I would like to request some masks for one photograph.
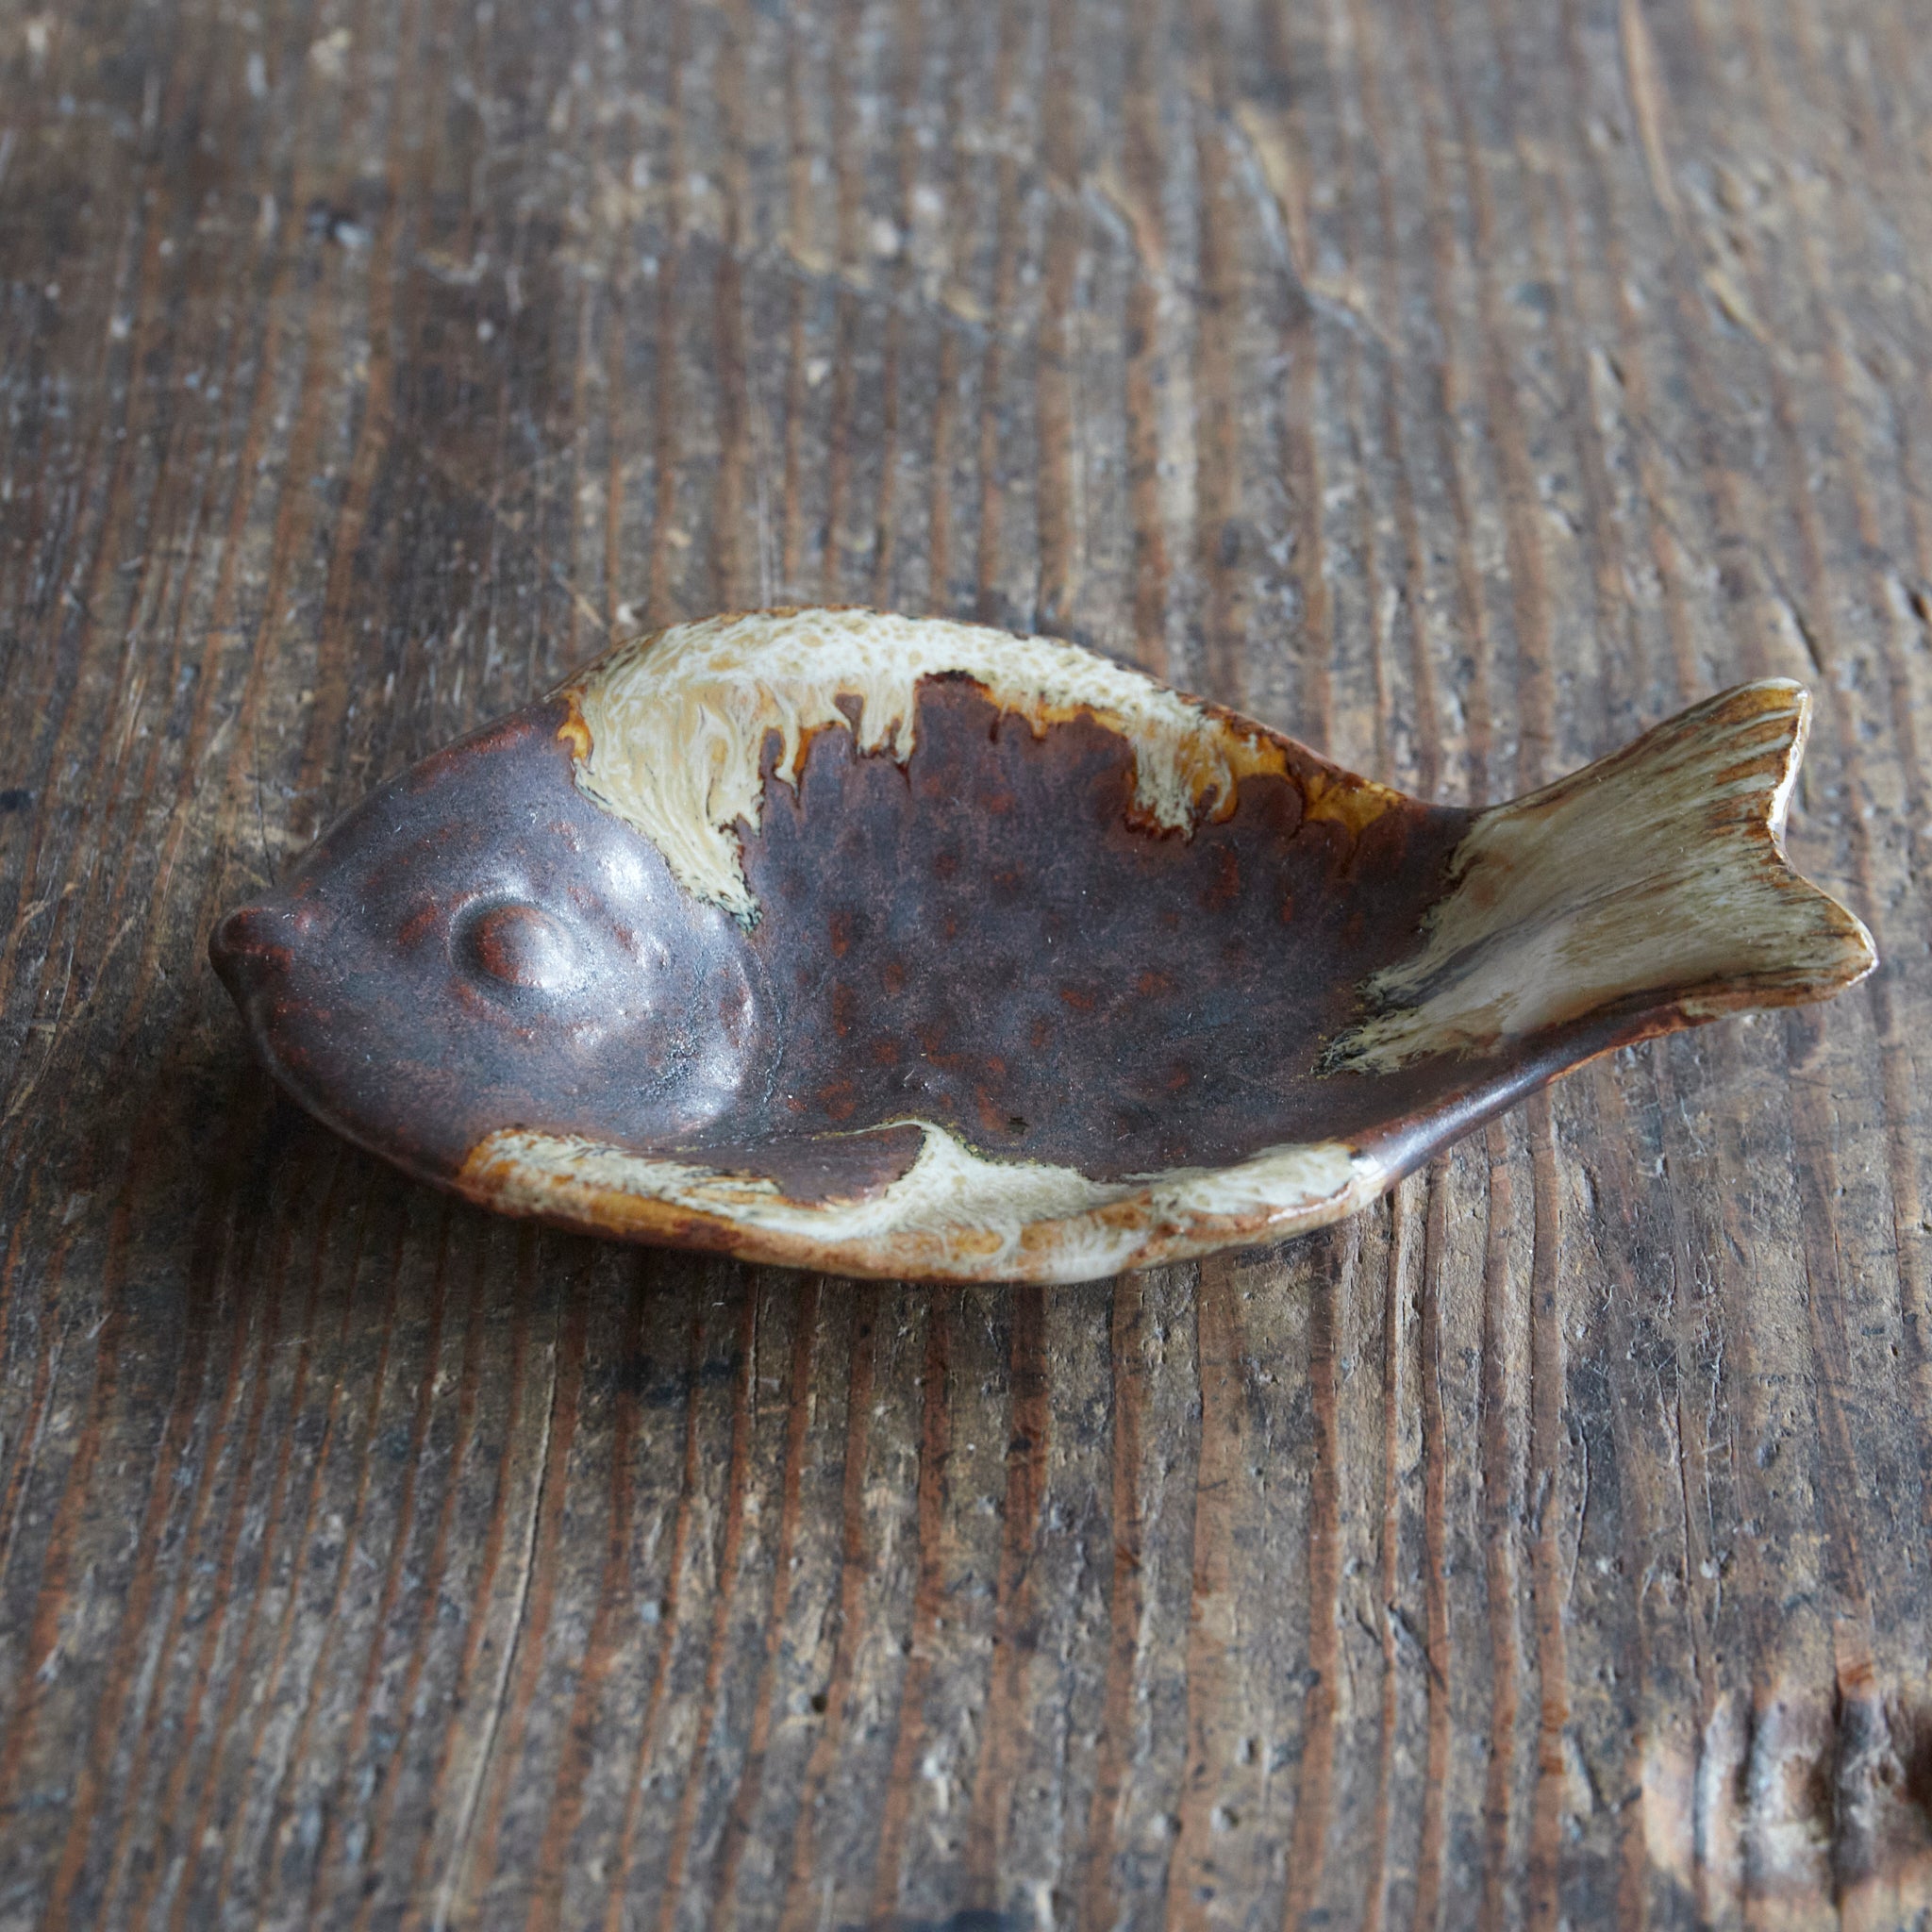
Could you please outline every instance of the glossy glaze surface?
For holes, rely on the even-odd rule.
[[[1073,646],[948,624],[842,611],[760,614],[680,627],[615,653],[543,701],[425,760],[331,828],[272,897],[229,915],[211,948],[268,1064],[307,1107],[361,1143],[483,1203],[593,1230],[874,1274],[1073,1279],[1320,1224],[1361,1205],[1445,1140],[1583,1057],[1737,1007],[1821,997],[1870,970],[1871,943],[1855,919],[1785,866],[1781,825],[1807,716],[1804,692],[1784,681],[1739,688],[1534,798],[1477,813],[1429,807],[1338,770],[1288,740]]]

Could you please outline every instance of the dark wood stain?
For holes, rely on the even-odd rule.
[[[0,1777],[8,1910],[25,1924],[794,1925],[1180,1925],[1910,1924],[1931,1901],[1924,1740],[1932,1732],[1932,1274],[1924,1058],[1932,308],[1923,156],[1932,70],[1910,9],[1872,0],[1225,4],[1168,0],[606,7],[161,3],[27,11],[1,35],[0,1013]],[[1570,768],[1722,683],[1791,674],[1821,698],[1792,855],[1874,926],[1886,971],[1832,1008],[1630,1048],[1430,1162],[1351,1231],[1091,1289],[923,1294],[518,1231],[432,1195],[311,1125],[253,1068],[201,951],[218,911],[268,887],[333,811],[629,630],[724,606],[822,598],[1055,627],[1230,703],[1415,794],[1475,804]],[[920,995],[887,939],[852,924],[841,1013],[885,1067],[879,1010]],[[1095,986],[1069,974],[1056,1033],[1096,1024]],[[1232,892],[1320,901],[1240,861]],[[1181,996],[1184,942],[1139,997]]]

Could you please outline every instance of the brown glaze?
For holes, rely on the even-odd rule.
[[[919,744],[908,768],[859,753],[842,731],[815,736],[797,791],[769,785],[761,836],[745,843],[745,874],[767,915],[749,937],[783,1012],[776,1082],[756,1116],[761,1136],[868,1125],[910,1114],[938,1122],[985,1154],[1052,1161],[1104,1179],[1187,1165],[1224,1165],[1270,1145],[1357,1131],[1387,1108],[1377,1082],[1316,1078],[1319,1054],[1354,1014],[1354,985],[1413,937],[1468,815],[1403,803],[1356,836],[1336,820],[1306,821],[1302,789],[1289,777],[1244,781],[1234,815],[1184,838],[1140,830],[1130,821],[1131,751],[1117,735],[1079,719],[1037,737],[966,681],[934,685],[921,698]]]
[[[267,1064],[323,1120],[429,1181],[570,1224],[860,1273],[1067,1278],[1312,1225],[1356,1208],[1450,1137],[1589,1054],[1751,1002],[1816,996],[1871,963],[1857,923],[1784,869],[1776,831],[1805,715],[1794,687],[1750,687],[1539,799],[1483,814],[1428,807],[1364,784],[1277,736],[1064,648],[958,631],[971,670],[921,674],[898,741],[868,749],[866,706],[884,707],[877,655],[918,627],[856,613],[749,620],[742,672],[701,689],[697,728],[610,780],[595,765],[617,676],[687,704],[666,671],[691,626],[425,760],[331,828],[273,896],[225,920],[210,947]],[[740,809],[729,844],[660,805],[665,756],[709,759],[685,792],[713,811],[733,753],[721,705],[750,719],[757,825]],[[1756,955],[1683,938],[1674,983],[1629,977],[1615,921],[1741,920],[1730,890],[1765,928]],[[1662,826],[1650,872],[1577,883],[1573,867],[1607,808]],[[1745,868],[1728,889],[1708,867],[1666,878],[1687,824]],[[1177,783],[1157,795],[1148,776],[1178,742]],[[835,668],[856,635],[849,685]]]
[[[649,845],[586,799],[572,782],[569,750],[557,734],[569,708],[552,700],[447,746],[381,790],[327,831],[272,896],[230,914],[216,930],[210,949],[265,1060],[297,1100],[341,1132],[425,1178],[451,1183],[476,1141],[506,1124],[539,1125],[634,1145],[679,1144],[741,1091],[768,1080],[773,1047],[757,964],[729,917],[680,892]]]

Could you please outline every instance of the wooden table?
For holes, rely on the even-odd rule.
[[[0,1926],[985,1927],[1911,1925],[1932,1902],[1932,1224],[1927,1211],[1927,699],[1932,696],[1932,51],[1909,0],[22,0],[0,24]],[[485,1218],[398,1179],[274,1097],[201,954],[207,927],[377,779],[627,633],[716,608],[827,599],[970,615],[1098,642],[1425,795],[1501,798],[1588,759],[1690,698],[1752,674],[1799,675],[1820,699],[1792,852],[1874,925],[1887,966],[1851,997],[1617,1055],[1475,1136],[1351,1225],[1275,1250],[1062,1291],[867,1286],[594,1245]]]

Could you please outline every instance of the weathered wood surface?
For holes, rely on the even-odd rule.
[[[428,0],[84,0],[0,21],[0,1926],[783,1926],[914,1924],[1444,1926],[1918,1924],[1932,1894],[1932,1347],[1924,1059],[1932,1032],[1922,708],[1932,691],[1932,57],[1912,0],[824,0],[815,6]],[[1834,1007],[1714,1028],[1596,1066],[1474,1139],[1353,1225],[1277,1251],[1067,1291],[924,1292],[597,1248],[455,1208],[339,1144],[269,1092],[200,954],[207,926],[375,780],[634,627],[722,606],[857,599],[1064,631],[1257,712],[1361,769],[1447,799],[1509,795],[1737,676],[1796,673],[1821,700],[1793,850],[1875,928],[1885,970]]]

